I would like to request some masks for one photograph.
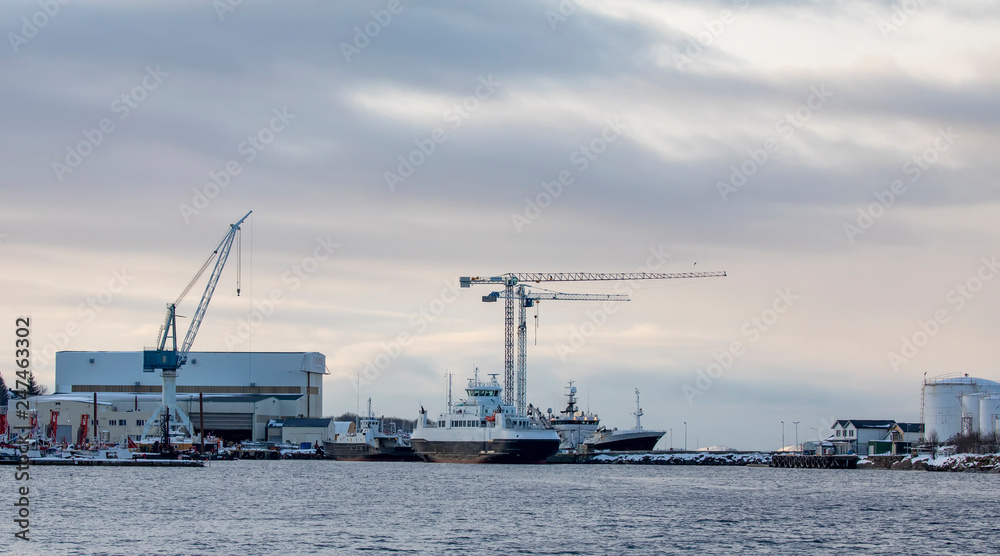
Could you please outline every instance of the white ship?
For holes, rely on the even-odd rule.
[[[572,381],[569,381],[568,392],[568,403],[566,408],[557,415],[553,415],[549,410],[549,422],[559,435],[561,439],[559,450],[563,452],[576,452],[584,442],[595,434],[599,427],[599,417],[595,414],[578,410],[576,405],[577,401],[575,397],[577,390]]]
[[[449,411],[439,415],[436,421],[429,420],[426,411],[421,407],[415,432],[411,435],[411,444],[416,453],[429,462],[477,463],[541,463],[557,452],[561,439],[555,430],[543,427],[540,413],[529,405],[527,415],[518,415],[514,406],[504,405],[500,397],[502,389],[493,373],[489,383],[479,381],[478,370],[466,389],[467,398],[454,405],[451,404],[449,391]]]

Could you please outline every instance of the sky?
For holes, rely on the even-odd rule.
[[[727,272],[724,278],[537,284],[556,292],[630,295],[629,302],[544,301],[528,318],[528,402],[545,409],[564,406],[567,381],[574,380],[582,403],[610,426],[630,427],[638,388],[646,427],[669,431],[659,447],[707,446],[768,450],[824,434],[836,418],[920,420],[922,379],[951,372],[998,380],[992,336],[1000,295],[997,222],[1000,166],[1000,6],[992,2],[727,2],[583,1],[272,3],[233,0],[136,3],[109,1],[85,3],[10,2],[0,7],[3,124],[0,128],[0,299],[4,360],[15,359],[15,318],[30,317],[33,362],[39,381],[53,389],[56,350],[138,350],[155,342],[166,304],[178,296],[233,223],[249,212],[194,345],[194,351],[317,351],[326,354],[324,414],[353,411],[369,397],[380,414],[414,418],[421,404],[433,413],[445,407],[446,372],[454,373],[456,393],[473,373],[503,373],[503,307],[480,302],[490,287],[459,288],[457,278],[517,272]],[[178,311],[190,315],[204,286],[195,286]],[[12,384],[13,364],[0,367]]]

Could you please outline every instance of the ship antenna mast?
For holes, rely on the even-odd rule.
[[[449,415],[452,411],[452,373],[449,371],[447,374],[447,395],[448,409]]]
[[[640,419],[643,414],[643,412],[640,406],[639,397],[639,391],[637,388],[635,389],[637,409],[634,414],[636,418],[636,430],[642,430],[641,425]]]

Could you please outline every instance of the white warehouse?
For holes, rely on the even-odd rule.
[[[323,377],[327,374],[324,355],[316,352],[191,352],[185,365],[177,372],[177,406],[189,415],[194,429],[199,430],[203,418],[206,432],[230,440],[264,440],[267,422],[273,419],[319,417],[322,413]],[[159,407],[162,388],[160,372],[143,371],[143,352],[66,351],[56,353],[56,386],[54,394],[36,397],[31,405],[38,410],[38,422],[46,429],[53,411],[59,412],[57,435],[74,443],[78,438],[84,414],[88,416],[87,436],[99,436],[116,443],[126,436],[137,438],[142,432],[143,425]],[[204,417],[199,413],[199,395],[204,401]],[[12,425],[21,424],[12,419]]]
[[[987,435],[1000,430],[1000,383],[994,381],[972,377],[967,374],[954,374],[941,376],[925,380],[923,387],[923,418],[926,430],[926,438],[944,442],[955,435],[976,432]]]

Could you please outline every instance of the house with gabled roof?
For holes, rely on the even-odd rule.
[[[868,420],[846,419],[836,421],[832,427],[831,435],[826,440],[834,444],[837,454],[850,454],[867,453],[869,441],[883,441],[889,435],[890,431],[897,423],[893,420]],[[859,453],[859,445],[862,449]]]

